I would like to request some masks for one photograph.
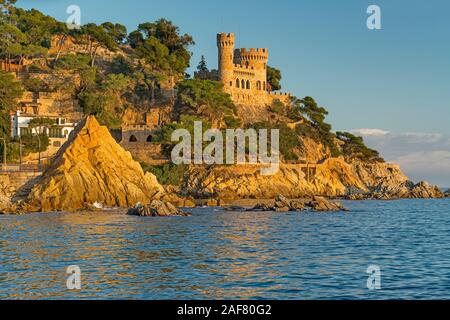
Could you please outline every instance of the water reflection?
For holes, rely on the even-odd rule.
[[[194,208],[192,218],[141,218],[125,216],[122,212],[101,213],[33,215],[16,217],[0,215],[0,298],[17,299],[93,298],[148,299],[200,299],[204,298],[233,299],[276,298],[290,299],[329,298],[365,298],[448,297],[450,278],[450,227],[448,223],[449,201],[412,201],[401,202],[355,202],[348,204],[353,210],[351,214],[316,214],[234,213]],[[384,291],[374,293],[368,292],[365,285],[367,279],[366,268],[374,262],[382,266]],[[73,292],[66,289],[66,268],[70,265],[80,265],[82,272],[82,291]]]

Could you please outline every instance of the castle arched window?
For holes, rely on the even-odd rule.
[[[138,142],[138,141],[135,135],[132,135],[129,140],[129,142],[134,142],[132,143]]]
[[[250,89],[251,88],[250,83],[249,79],[248,81],[247,79],[246,88],[246,89]]]
[[[238,79],[236,79],[236,87],[239,88],[240,86],[240,80]]]
[[[146,140],[146,142],[151,143],[153,140],[153,136],[151,135],[149,135]]]
[[[230,87],[234,86],[233,85],[233,83],[234,82],[230,81]]]
[[[256,85],[256,89],[259,90],[261,90],[261,81],[257,81]]]
[[[266,90],[266,82],[263,82],[263,90]]]
[[[246,85],[245,81],[246,80],[242,79],[241,84],[241,88],[245,89]]]

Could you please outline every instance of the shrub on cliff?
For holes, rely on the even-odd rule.
[[[177,143],[171,140],[172,134],[175,130],[180,129],[186,129],[190,134],[192,138],[194,135],[194,122],[198,121],[202,122],[203,132],[211,128],[211,124],[203,119],[197,116],[185,115],[181,115],[179,121],[162,126],[154,136],[155,142],[161,143],[162,147],[162,152],[166,157],[170,157],[172,150]],[[207,142],[203,142],[205,147],[206,143]],[[192,147],[194,142],[192,140]]]
[[[285,161],[295,161],[299,160],[301,151],[303,147],[302,143],[294,129],[289,128],[286,124],[282,123],[259,122],[247,126],[247,128],[251,128],[256,130],[263,129],[269,129],[267,130],[275,129],[279,130],[279,148],[280,153]]]
[[[366,146],[362,137],[359,137],[347,132],[337,132],[337,138],[344,142],[342,147],[343,153],[347,161],[355,160],[356,159],[364,161],[373,162],[384,162],[384,159],[380,157],[378,151],[371,149]]]
[[[336,157],[341,154],[335,143],[336,136],[332,131],[332,126],[325,122],[326,116],[328,115],[328,111],[324,108],[319,106],[313,98],[308,96],[302,99],[294,97],[291,100],[291,104],[289,112],[289,116],[292,120],[297,121],[304,120],[304,122],[296,127],[296,132],[298,136],[310,138],[319,143],[321,143],[330,150],[332,156]]]
[[[184,165],[167,164],[156,166],[149,165],[145,163],[141,163],[142,168],[145,172],[149,172],[153,174],[157,177],[157,181],[163,185],[167,185],[180,186],[184,183],[184,177],[188,167]]]
[[[274,91],[281,90],[282,87],[280,81],[281,83],[282,76],[281,71],[273,67],[269,66],[267,66],[267,83],[269,87],[269,89]]]
[[[235,125],[237,124],[232,121],[237,121],[236,116],[237,109],[231,99],[230,95],[223,91],[223,84],[217,81],[203,80],[184,80],[177,85],[178,93],[176,109],[178,114],[197,115],[206,119],[213,124],[220,127],[226,120],[229,122],[224,125],[230,124]]]

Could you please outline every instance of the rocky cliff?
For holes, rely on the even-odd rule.
[[[118,207],[127,207],[134,206],[138,203],[149,204],[152,200],[164,197],[164,189],[158,182],[155,176],[149,173],[144,174],[140,164],[133,160],[132,156],[118,145],[105,126],[100,126],[96,119],[91,116],[82,121],[69,140],[60,150],[50,168],[47,169],[39,183],[34,186],[21,209],[28,212],[41,211],[45,212],[54,211],[73,211],[88,207],[96,202],[105,206]]]
[[[443,192],[439,193],[437,188],[424,183],[414,185],[402,172],[398,166],[384,163],[374,163],[356,162],[349,164],[342,158],[331,158],[317,165],[294,165],[282,164],[278,173],[272,176],[264,176],[260,174],[260,168],[253,166],[221,166],[208,168],[196,166],[190,168],[185,185],[181,189],[188,194],[197,197],[214,197],[230,200],[246,198],[254,198],[258,199],[273,198],[281,194],[290,198],[301,198],[316,195],[331,197],[352,197],[356,199],[371,198],[383,199],[406,198],[438,198],[443,197]]]
[[[6,175],[0,175],[0,210],[4,209],[10,205],[10,199],[11,193],[9,192],[10,184],[9,177]]]

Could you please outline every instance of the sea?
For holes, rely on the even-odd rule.
[[[17,216],[0,216],[0,299],[144,299],[148,300],[175,299],[227,299],[326,300],[450,299],[450,199],[434,200],[362,201],[344,202],[350,212],[327,213],[299,212],[282,213],[266,212],[231,212],[218,208],[186,209],[193,213],[191,217],[142,218],[124,215],[120,212],[70,214],[54,213]]]

